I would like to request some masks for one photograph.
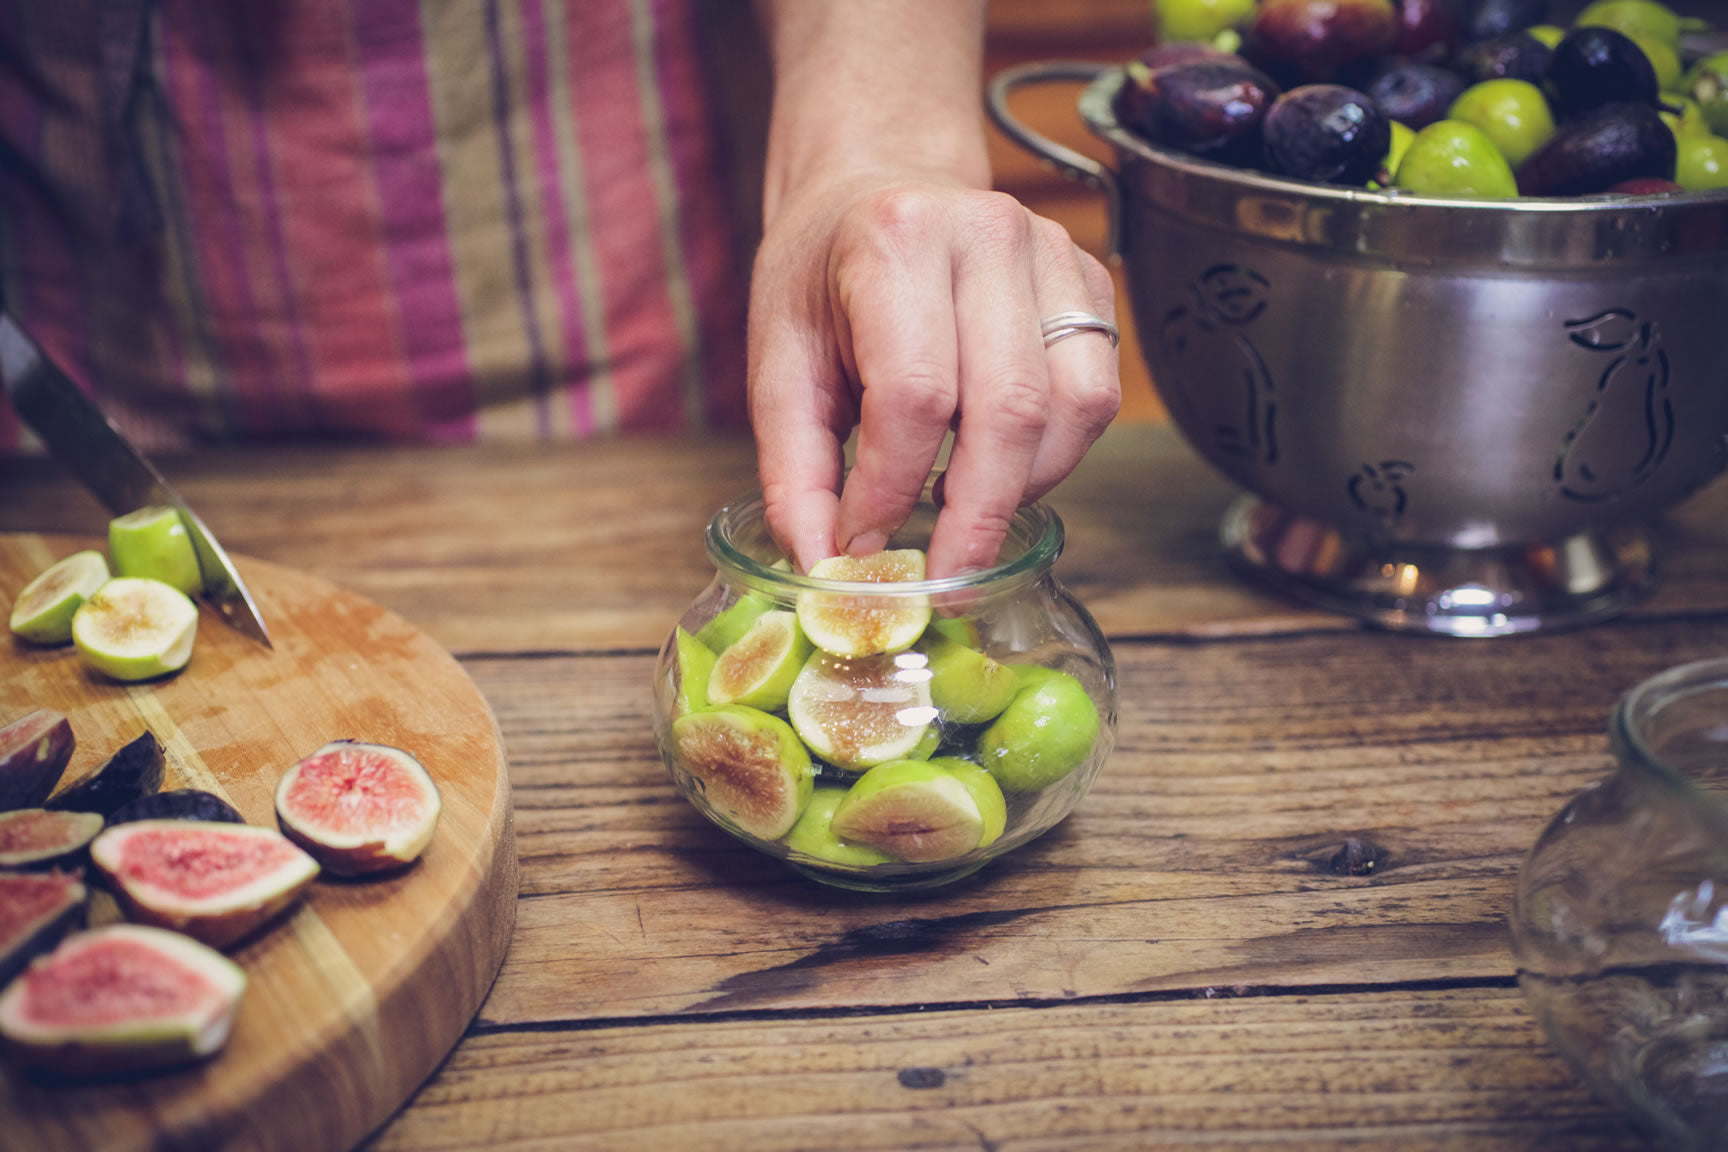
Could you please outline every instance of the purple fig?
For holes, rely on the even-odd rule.
[[[75,749],[76,742],[68,718],[59,712],[37,709],[0,728],[0,811],[41,806],[58,782]]]

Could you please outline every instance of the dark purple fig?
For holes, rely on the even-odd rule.
[[[147,731],[122,747],[103,765],[46,802],[45,807],[54,810],[93,812],[105,817],[129,802],[158,791],[165,775],[165,751],[152,732]]]
[[[68,935],[53,952],[36,958],[0,997],[0,1035],[12,1060],[21,1066],[70,1077],[119,1076],[188,1064],[209,1058],[224,1046],[247,981],[243,969],[218,952],[178,933],[138,925],[116,924]]]
[[[1553,197],[1598,194],[1627,181],[1642,179],[1673,180],[1677,153],[1675,137],[1652,106],[1635,103],[1602,105],[1559,125],[1553,135],[1523,162],[1516,174],[1521,195]]]
[[[0,869],[34,869],[78,864],[89,844],[103,828],[101,815],[83,812],[59,812],[36,808],[0,813]]]
[[[1462,52],[1457,68],[1469,84],[1494,79],[1518,79],[1541,87],[1546,81],[1553,54],[1549,45],[1527,33],[1519,32],[1472,44]]]
[[[1391,139],[1390,122],[1370,98],[1358,91],[1338,85],[1315,84],[1298,87],[1277,98],[1261,126],[1267,171],[1296,179],[1347,185],[1363,185],[1376,175]]]
[[[40,872],[0,872],[0,988],[10,982],[33,957],[54,947],[68,931],[83,926],[87,912],[87,891],[77,874],[61,871]]]
[[[1241,54],[1284,85],[1333,80],[1345,68],[1386,53],[1397,36],[1397,20],[1391,0],[1263,0],[1245,31]]]
[[[1461,37],[1465,13],[1463,0],[1393,0],[1396,30],[1389,52],[1394,56],[1410,59],[1443,59],[1452,56]]]
[[[1464,41],[1475,42],[1498,38],[1549,22],[1549,0],[1476,0],[1464,27]]]
[[[1379,107],[1386,116],[1416,131],[1445,117],[1453,102],[1466,86],[1464,78],[1450,69],[1434,64],[1407,62],[1388,67],[1372,79],[1363,90]]]
[[[0,811],[41,806],[58,782],[75,749],[75,740],[68,718],[59,712],[37,709],[0,728]]]
[[[1170,65],[1190,62],[1201,59],[1233,58],[1234,54],[1226,52],[1207,43],[1196,41],[1171,41],[1154,45],[1140,52],[1129,65],[1131,72],[1136,66],[1153,70]]]
[[[110,826],[144,820],[171,819],[239,824],[245,823],[243,816],[229,802],[214,794],[203,790],[187,788],[166,791],[140,797],[124,805],[109,815],[106,822]]]
[[[329,743],[291,767],[279,781],[274,802],[282,832],[312,855],[324,868],[337,875],[357,875],[401,868],[418,859],[433,837],[441,810],[441,795],[427,770],[409,753],[389,746],[346,740]]]
[[[1192,60],[1146,71],[1131,88],[1135,95],[1123,108],[1128,125],[1152,142],[1184,152],[1229,162],[1247,163],[1258,153],[1257,132],[1267,109],[1279,93],[1275,84],[1256,68],[1235,56]]]
[[[215,948],[227,947],[288,908],[319,873],[318,864],[277,830],[247,825],[158,819],[116,825],[105,829],[90,846],[91,861],[117,897],[128,919],[183,933]]]
[[[1550,98],[1557,119],[1566,120],[1605,104],[1623,103],[1657,105],[1659,86],[1654,66],[1637,43],[1613,28],[1583,25],[1568,32],[1555,47],[1547,76]]]

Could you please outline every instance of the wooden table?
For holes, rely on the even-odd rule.
[[[1114,642],[1122,717],[1117,749],[1095,789],[1064,826],[965,883],[923,896],[867,897],[815,886],[710,827],[675,794],[650,737],[649,670],[670,625],[711,577],[700,534],[711,511],[754,481],[748,443],[633,442],[568,449],[292,450],[225,452],[158,462],[233,550],[312,572],[389,606],[452,650],[494,705],[510,754],[522,879],[516,934],[498,982],[456,1052],[369,1145],[375,1149],[1081,1147],[1612,1149],[1641,1147],[1633,1132],[1593,1103],[1547,1046],[1515,986],[1504,921],[1521,856],[1562,801],[1608,766],[1604,721],[1617,694],[1660,667],[1728,650],[1728,481],[1682,504],[1660,528],[1668,574],[1659,593],[1621,619],[1570,635],[1460,642],[1378,633],[1256,593],[1225,571],[1214,525],[1231,492],[1164,428],[1118,426],[1052,499],[1070,529],[1059,571]],[[0,463],[0,530],[101,532],[107,515],[43,461]]]

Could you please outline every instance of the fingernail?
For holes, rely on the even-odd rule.
[[[887,534],[879,531],[868,531],[855,536],[847,543],[846,552],[851,555],[867,555],[882,551],[886,547],[888,540]]]

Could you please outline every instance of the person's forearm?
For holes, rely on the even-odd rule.
[[[789,189],[814,178],[841,175],[854,168],[877,167],[887,161],[987,188],[990,178],[981,111],[983,0],[759,0],[775,66],[775,95],[768,149],[764,209],[770,221]]]

